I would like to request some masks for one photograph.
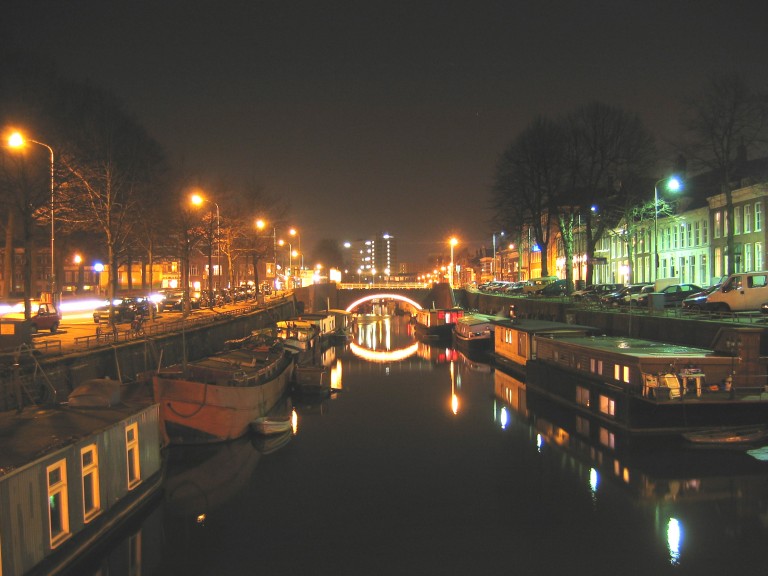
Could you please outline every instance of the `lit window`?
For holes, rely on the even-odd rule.
[[[743,225],[744,233],[750,233],[752,230],[752,216],[751,205],[748,204],[744,206],[744,216]]]
[[[623,370],[623,380],[626,384],[630,382],[630,374],[629,367],[624,365]]]
[[[754,232],[758,232],[762,230],[762,202],[756,202],[754,208]]]
[[[601,395],[600,398],[600,412],[607,415],[611,416],[615,416],[615,401],[607,396]]]
[[[50,538],[50,542],[51,548],[54,548],[69,537],[68,494],[66,467],[66,460],[62,460],[54,464],[47,467],[48,503]]]
[[[81,464],[82,476],[84,521],[88,522],[100,513],[100,508],[98,454],[96,444],[85,447],[81,451]]]
[[[720,211],[716,211],[714,215],[714,233],[713,231],[714,238],[720,238],[722,228],[721,225],[721,221],[722,215]]]
[[[127,467],[127,472],[128,488],[131,489],[140,483],[141,479],[140,472],[139,445],[138,434],[138,423],[133,423],[126,428],[126,445]]]
[[[614,449],[615,447],[615,435],[611,432],[604,428],[601,428],[599,436],[601,445]]]

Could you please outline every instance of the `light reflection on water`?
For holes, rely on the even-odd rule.
[[[327,365],[338,373],[341,390],[328,397],[295,402],[301,425],[296,436],[269,440],[253,437],[211,449],[182,453],[172,462],[164,500],[110,557],[102,559],[116,573],[139,548],[142,574],[375,574],[503,574],[763,574],[768,561],[768,468],[742,452],[690,450],[675,440],[630,441],[617,432],[528,393],[525,384],[483,362],[470,359],[448,345],[415,343],[410,327],[400,317],[360,323],[351,343],[334,350]],[[415,347],[416,352],[402,358],[367,360],[355,347],[383,354]]]

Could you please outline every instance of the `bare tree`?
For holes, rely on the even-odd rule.
[[[63,102],[65,117],[72,121],[66,126],[71,145],[63,156],[63,163],[71,176],[72,182],[67,191],[65,215],[71,222],[97,230],[105,241],[109,266],[109,298],[111,302],[118,288],[118,274],[121,254],[131,246],[131,240],[143,213],[143,208],[150,200],[150,190],[164,167],[162,151],[159,146],[122,108],[112,96],[102,91],[81,85],[71,87],[67,99]]]
[[[600,102],[591,102],[568,115],[565,120],[568,137],[568,183],[565,189],[565,195],[570,201],[569,205],[577,207],[579,216],[584,225],[587,262],[586,281],[592,283],[595,247],[607,231],[615,228],[626,215],[627,198],[641,195],[643,191],[639,187],[641,176],[648,173],[656,163],[656,150],[653,138],[637,115]]]
[[[725,195],[727,232],[727,274],[734,273],[734,211],[732,191],[741,186],[738,180],[740,164],[746,157],[747,150],[764,150],[768,125],[768,98],[752,89],[738,73],[724,73],[711,78],[707,86],[686,102],[685,113],[682,121],[685,132],[685,140],[682,145],[683,153],[689,158],[694,169],[710,171],[717,175],[721,191]]]
[[[548,254],[553,235],[552,219],[556,212],[557,201],[561,198],[566,168],[566,142],[562,126],[543,117],[538,117],[514,140],[498,160],[492,195],[492,205],[499,210],[499,222],[508,229],[514,229],[526,225],[530,227],[536,243],[541,251],[542,276],[548,276]]]

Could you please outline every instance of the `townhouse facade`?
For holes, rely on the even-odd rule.
[[[657,220],[644,220],[630,231],[623,225],[605,235],[597,244],[593,259],[593,283],[631,283],[651,282],[657,278],[672,278],[681,283],[694,283],[704,287],[718,282],[727,273],[729,260],[733,256],[735,272],[763,270],[765,266],[766,227],[764,221],[764,212],[768,196],[768,181],[742,187],[732,192],[733,203],[734,255],[728,254],[727,241],[728,232],[725,193],[708,196],[705,204],[682,210],[674,215],[659,215]],[[508,281],[527,280],[541,275],[541,252],[524,230],[515,242],[496,250],[495,259],[486,256],[480,259],[479,272],[482,281],[494,279]],[[573,280],[577,285],[585,281],[587,260],[583,230],[577,227],[574,232]],[[548,268],[550,275],[566,277],[566,263],[560,236],[550,246]],[[658,272],[654,269],[658,251]]]

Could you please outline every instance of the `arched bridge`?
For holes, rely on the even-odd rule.
[[[383,285],[370,285],[339,285],[337,291],[338,307],[345,310],[352,311],[359,306],[371,301],[387,299],[396,300],[410,305],[417,309],[434,307],[447,308],[454,305],[450,289],[447,284],[440,284],[426,287],[422,285],[415,286],[405,285],[401,286]]]

